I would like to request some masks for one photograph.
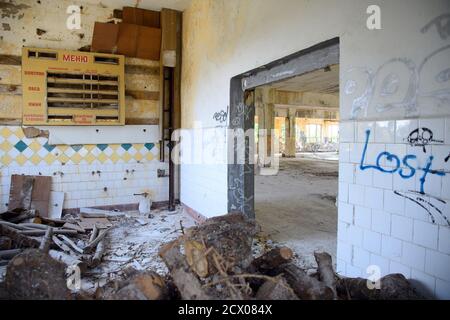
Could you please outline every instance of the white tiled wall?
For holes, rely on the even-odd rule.
[[[366,277],[370,276],[366,272],[368,265],[378,265],[382,275],[399,272],[410,278],[420,291],[426,294],[432,294],[439,298],[450,298],[450,226],[434,207],[450,220],[450,161],[444,162],[450,151],[450,118],[386,121],[344,121],[340,127],[341,139],[339,173],[339,209],[337,267],[338,272],[344,275]],[[423,171],[416,171],[415,176],[409,179],[402,178],[398,173],[384,173],[374,169],[360,170],[360,162],[368,128],[371,132],[364,165],[375,165],[378,154],[385,151],[397,155],[401,162],[406,154],[417,155],[417,160],[408,161],[414,167],[424,167],[429,156],[434,156],[432,169],[445,171],[446,175],[442,177],[430,173],[426,176],[424,201],[418,202],[433,213],[435,223],[424,208],[408,199],[396,195],[393,191],[407,192],[408,196],[415,198],[411,191],[420,191],[420,179],[423,175]],[[406,139],[411,131],[419,127],[432,129],[435,140],[444,142],[432,142],[426,146],[426,152],[420,147],[409,145]],[[380,163],[385,169],[393,168],[395,162],[384,159]],[[411,171],[401,163],[406,173]]]
[[[142,197],[133,195],[149,191],[153,201],[166,201],[168,197],[168,178],[157,178],[157,169],[167,169],[167,165],[155,160],[147,163],[113,164],[81,165],[56,165],[37,167],[24,166],[20,167],[7,167],[1,168],[0,185],[0,211],[6,210],[9,196],[11,174],[19,174],[52,176],[52,191],[63,191],[65,195],[64,208],[76,208],[88,206],[99,206],[125,204],[137,204]]]

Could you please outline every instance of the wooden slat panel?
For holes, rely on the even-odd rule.
[[[118,94],[117,90],[83,90],[79,89],[59,88],[53,88],[49,87],[51,88],[47,88],[47,92],[52,93],[66,93],[85,94],[95,94],[114,95],[118,95]]]
[[[81,116],[86,115],[109,116],[118,116],[118,110],[114,109],[93,109],[85,108],[87,109],[75,108],[59,108],[49,107],[48,110],[48,115],[51,116],[64,116],[79,115]]]
[[[60,78],[48,77],[47,82],[50,83],[70,84],[87,84],[106,85],[118,85],[118,81],[101,81],[93,80],[73,79],[68,79]]]
[[[144,119],[148,119],[159,118],[159,105],[158,101],[144,100],[138,100],[126,98],[126,106],[125,111],[126,119],[137,118]]]
[[[48,97],[47,100],[49,102],[64,102],[83,103],[110,103],[110,104],[114,103],[118,103],[118,99],[92,99],[84,98],[86,99],[78,98],[68,98],[62,97],[64,98],[56,97]]]

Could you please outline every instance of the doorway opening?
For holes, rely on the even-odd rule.
[[[241,146],[231,139],[229,149],[233,151],[235,160],[245,149],[245,163],[230,163],[228,167],[228,211],[239,211],[250,218],[255,218],[269,236],[279,244],[285,244],[293,249],[301,258],[299,262],[306,268],[314,265],[313,251],[328,251],[335,259],[337,231],[337,212],[336,203],[338,184],[339,101],[339,39],[335,38],[235,77],[231,81],[230,106],[230,129],[247,131],[251,129],[267,129],[263,136],[260,131],[254,134],[255,142],[248,140]],[[268,158],[280,165],[275,174],[265,175]],[[266,148],[259,151],[259,139],[267,139]],[[276,135],[270,135],[273,128]],[[278,149],[274,145],[280,145]]]
[[[256,160],[254,190],[255,218],[262,228],[263,234],[277,243],[288,246],[297,254],[299,263],[306,269],[314,267],[314,251],[328,252],[333,255],[336,251],[337,225],[337,212],[336,201],[338,189],[339,111],[339,65],[332,65],[326,68],[320,69],[279,82],[260,86],[254,89],[255,129],[275,130],[273,138],[277,140],[279,151],[272,156],[278,157],[279,168],[275,174],[266,175],[263,171],[264,163]],[[266,139],[256,134],[255,160],[266,150],[258,150],[259,139]]]

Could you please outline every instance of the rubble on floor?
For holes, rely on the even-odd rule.
[[[308,299],[421,299],[404,276],[398,274],[388,275],[381,279],[381,287],[369,291],[366,279],[340,278],[334,271],[331,256],[327,253],[313,253],[318,267],[311,273],[296,265],[293,252],[290,248],[278,246],[260,235],[260,229],[253,220],[248,220],[238,212],[210,219],[198,225],[178,207],[177,211],[154,210],[147,217],[136,213],[107,212],[96,210],[83,210],[79,216],[67,216],[60,220],[45,220],[30,222],[19,221],[18,216],[29,218],[31,212],[8,212],[0,215],[1,257],[7,263],[5,281],[0,284],[0,299],[122,299],[143,300],[180,299],[283,299],[287,300]]]

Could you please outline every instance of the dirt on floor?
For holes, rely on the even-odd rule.
[[[298,155],[294,158],[281,158],[278,175],[270,176],[255,175],[255,205],[256,219],[266,237],[279,244],[288,246],[296,253],[298,263],[302,268],[309,269],[315,268],[316,264],[313,254],[315,250],[329,252],[335,262],[337,227],[337,212],[336,201],[338,186],[338,161],[333,160],[338,157],[328,154],[311,154]]]

